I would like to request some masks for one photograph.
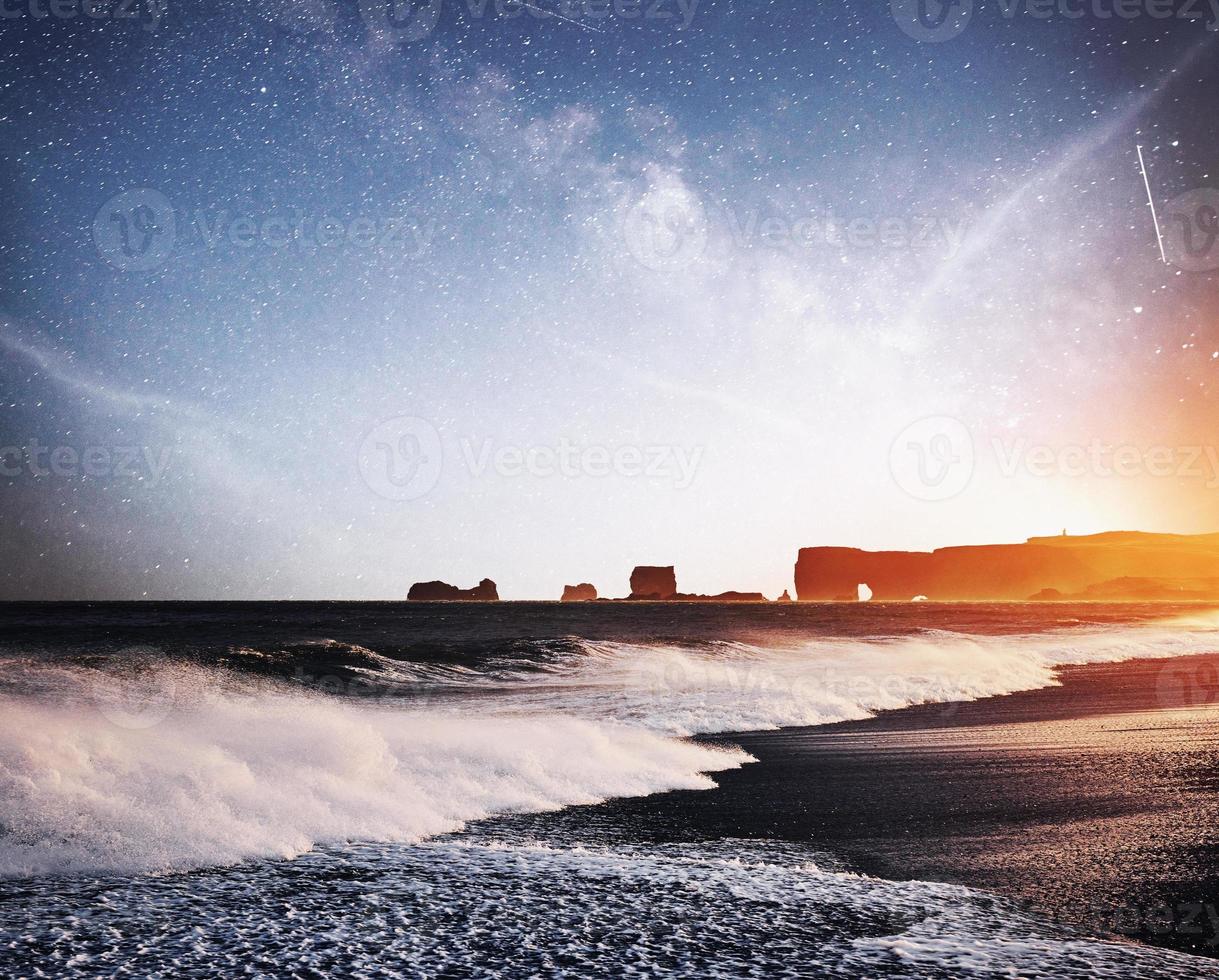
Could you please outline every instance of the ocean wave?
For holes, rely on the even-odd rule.
[[[43,691],[59,688],[57,702],[6,695],[0,713],[0,877],[100,871],[159,871],[228,864],[252,857],[293,857],[323,842],[351,840],[411,841],[458,829],[470,821],[501,813],[548,810],[673,789],[704,789],[714,785],[705,773],[738,766],[750,760],[742,751],[698,745],[634,728],[569,717],[474,717],[357,703],[260,684],[179,664],[120,678],[78,668],[47,668],[37,682]]]
[[[1186,619],[1099,629],[1093,626],[1029,634],[977,635],[932,628],[913,635],[863,638],[821,637],[798,643],[763,645],[724,641],[692,645],[580,641],[579,650],[549,665],[543,680],[533,670],[500,675],[494,692],[480,692],[479,685],[456,686],[447,692],[455,705],[494,701],[510,695],[517,710],[540,711],[622,722],[680,736],[823,724],[867,718],[879,711],[920,704],[972,700],[1057,685],[1055,669],[1063,665],[1178,656],[1219,651],[1219,619],[1201,614]],[[443,702],[446,691],[432,690]]]
[[[547,643],[534,660],[519,649],[483,664],[413,664],[329,640],[314,645],[308,673],[297,683],[281,675],[292,651],[241,648],[211,666],[139,649],[121,657],[49,660],[11,655],[0,662],[0,877],[106,870],[164,870],[231,863],[252,857],[299,855],[320,843],[355,840],[417,841],[495,814],[543,810],[669,790],[711,788],[710,774],[751,761],[745,752],[690,742],[685,735],[837,722],[918,703],[975,699],[1052,685],[1056,665],[1209,652],[1219,649],[1217,619],[1199,615],[1187,620],[986,636],[936,630],[882,637],[820,637],[797,643],[627,643],[570,638]],[[251,664],[268,658],[280,664],[264,676]]]

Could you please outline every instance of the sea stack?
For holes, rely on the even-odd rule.
[[[636,566],[630,577],[631,599],[658,600],[672,599],[677,594],[677,589],[674,566]]]
[[[598,596],[596,588],[592,584],[586,583],[582,583],[577,585],[565,585],[561,599],[562,602],[591,601],[596,600]]]
[[[499,601],[496,584],[492,580],[484,578],[477,586],[469,589],[463,589],[438,581],[415,583],[409,589],[407,599],[411,601]]]

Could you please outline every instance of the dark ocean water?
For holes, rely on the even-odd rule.
[[[817,842],[721,838],[681,843],[603,835],[574,810],[558,836],[511,817],[679,790],[713,790],[717,775],[753,762],[728,736],[710,744],[690,736],[841,722],[912,704],[971,700],[1054,684],[1056,666],[1219,650],[1219,618],[1195,607],[1032,605],[777,605],[631,604],[175,603],[171,604],[7,604],[0,613],[0,974],[205,976],[245,969],[270,975],[620,975],[624,969],[647,974],[895,976],[1216,976],[1210,963],[1158,950],[1097,941],[980,892],[951,885],[863,878]]]

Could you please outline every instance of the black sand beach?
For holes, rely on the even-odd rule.
[[[850,868],[886,878],[946,881],[994,891],[1093,934],[1115,935],[1204,956],[1219,955],[1219,654],[1063,668],[1058,687],[971,702],[920,706],[883,713],[868,721],[718,737],[715,741],[744,746],[759,762],[718,776],[719,789],[708,792],[677,792],[532,818],[577,839],[588,832],[590,818],[599,834],[667,841],[732,837],[800,841],[842,857]]]

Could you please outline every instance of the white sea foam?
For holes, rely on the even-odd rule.
[[[1215,618],[1203,615],[1186,621],[1023,635],[973,636],[943,632],[884,638],[818,638],[797,646],[718,643],[698,647],[582,642],[577,652],[541,671],[497,672],[492,683],[477,673],[446,671],[417,682],[431,697],[405,701],[334,698],[205,668],[149,662],[132,674],[11,659],[0,666],[7,687],[0,695],[0,876],[96,870],[156,870],[232,863],[249,857],[298,855],[320,843],[350,840],[415,841],[497,813],[543,810],[625,796],[714,786],[707,773],[740,766],[748,755],[685,741],[683,735],[838,721],[915,703],[984,697],[1053,684],[1055,665],[1219,650]]]
[[[972,635],[936,630],[896,637],[860,638],[819,637],[796,645],[763,646],[726,642],[697,647],[670,645],[583,642],[581,654],[553,670],[543,685],[534,673],[517,676],[516,707],[625,722],[677,735],[769,729],[787,726],[824,724],[867,717],[877,711],[924,703],[970,700],[1056,685],[1055,666],[1167,657],[1219,651],[1219,619],[1202,613],[1187,619],[1101,628],[1085,627],[1033,634]]]
[[[485,843],[476,834],[409,845],[373,844],[328,848],[292,863],[255,861],[229,873],[141,879],[132,885],[44,879],[24,886],[21,903],[0,903],[0,958],[16,976],[86,977],[121,972],[150,979],[241,974],[256,963],[284,975],[420,976],[741,977],[884,977],[929,980],[1037,978],[1041,980],[1217,980],[1219,969],[1211,960],[1128,944],[1087,939],[993,896],[959,886],[913,881],[895,882],[823,869],[818,855],[797,844],[731,839],[705,843],[547,845],[520,838]]]
[[[746,753],[697,745],[635,728],[568,717],[472,717],[361,704],[260,685],[249,691],[232,682],[217,687],[210,672],[183,668],[146,672],[128,683],[119,702],[91,671],[57,670],[62,704],[4,695],[0,718],[0,876],[98,870],[158,870],[225,864],[256,856],[295,856],[326,840],[414,840],[460,828],[465,822],[498,813],[543,810],[677,788],[700,789],[715,785],[704,773],[737,766],[749,759]],[[172,701],[166,712],[164,694],[171,689]]]

